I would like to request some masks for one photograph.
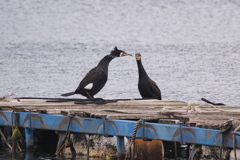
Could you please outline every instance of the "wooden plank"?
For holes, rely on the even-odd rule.
[[[55,100],[52,101],[48,99],[20,99],[20,102],[16,100],[12,99],[11,101],[0,101],[0,109],[9,110],[13,110],[18,112],[27,111],[30,107],[32,110],[32,112],[37,112],[45,114],[61,114],[68,115],[74,113],[75,116],[88,117],[92,117],[101,118],[102,115],[107,115],[107,119],[128,119],[137,120],[143,118],[159,118],[165,119],[158,122],[162,123],[173,122],[180,121],[190,125],[209,125],[214,127],[218,124],[220,124],[227,120],[232,119],[238,120],[240,117],[240,107],[224,106],[215,106],[205,103],[201,104],[187,103],[179,101],[171,101],[149,100],[121,100],[117,102],[113,100],[114,102],[110,102],[111,100],[108,100],[110,103],[104,104],[75,104],[74,101],[66,101],[58,102]],[[50,101],[52,102],[45,102]]]

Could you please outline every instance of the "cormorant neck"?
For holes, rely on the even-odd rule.
[[[139,74],[139,78],[146,76],[148,76],[142,64],[141,59],[137,61],[138,68]]]
[[[106,55],[106,56],[102,58],[98,64],[98,66],[101,66],[107,73],[108,67],[108,66],[110,62],[114,57],[110,55]]]

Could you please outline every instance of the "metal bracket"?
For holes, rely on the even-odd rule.
[[[15,111],[12,111],[11,114],[11,127],[13,128],[15,121],[15,119],[13,119],[13,114],[14,116]],[[15,115],[14,118],[16,118]]]
[[[71,113],[68,115],[69,119],[67,128],[67,132],[71,132],[69,131],[71,123],[71,122],[74,116],[74,115],[75,114]]]
[[[179,123],[180,135],[180,143],[183,144],[184,144],[183,139],[183,134],[182,130],[183,122],[179,122],[178,125]]]
[[[106,133],[106,116],[108,115],[102,115],[101,117],[103,121],[103,133],[104,137],[112,137],[114,136],[108,135]]]
[[[145,141],[152,141],[152,139],[147,139],[146,136],[147,132],[146,134],[146,121],[148,121],[144,118],[142,118],[142,133],[143,131],[142,135],[142,139]]]
[[[32,119],[31,114],[32,108],[28,108],[27,110],[29,111],[29,129],[32,130],[33,130],[32,127],[32,121],[31,123]]]
[[[11,126],[12,124],[12,130],[14,126],[15,127],[19,126],[18,122],[19,114],[19,113],[15,111],[12,111],[11,116],[11,124],[12,122]]]

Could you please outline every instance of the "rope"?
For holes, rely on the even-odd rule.
[[[143,121],[143,119],[139,119],[136,124],[133,131],[132,138],[130,142],[128,147],[126,157],[125,155],[125,160],[130,160],[128,159],[134,160],[135,156],[136,156],[135,153],[135,144],[136,134],[140,126]],[[147,118],[144,120],[149,122],[158,120],[160,118]]]
[[[221,143],[220,150],[220,160],[222,159],[223,145],[224,141],[223,143],[224,139],[224,134],[229,131],[230,131],[233,125],[233,123],[232,125],[233,119],[231,119],[225,122],[220,125],[220,131],[218,132],[222,133]]]
[[[194,156],[198,153],[196,152],[199,152],[199,150],[201,146],[202,145],[195,144],[193,147],[191,152],[190,153],[188,160],[194,160]]]
[[[236,139],[234,134],[233,137],[233,147],[235,160],[237,160],[236,147]],[[240,129],[240,124],[239,126],[235,128],[234,132],[235,132]]]
[[[159,113],[164,114],[168,114],[177,112],[179,113],[183,112],[181,113],[189,113],[193,112],[197,113],[201,113],[205,110],[200,108],[204,106],[209,106],[213,108],[214,110],[226,112],[225,110],[218,108],[214,105],[212,104],[207,103],[201,104],[197,106],[193,106],[190,100],[187,105],[188,106],[174,106],[174,110],[172,106],[164,107],[162,109]]]
[[[237,160],[236,149],[236,144],[237,146],[236,142],[235,133],[236,132],[240,129],[240,122],[237,120],[235,120],[231,119],[223,123],[220,127],[220,133],[224,133],[233,129],[234,128],[235,128],[233,132],[232,131],[233,135],[233,147],[235,160]],[[220,160],[222,157],[222,151],[223,147],[222,149],[223,144],[222,143],[220,150],[221,148],[220,153]]]
[[[72,141],[70,139],[70,129],[69,131],[70,127],[71,121],[74,115],[74,113],[71,113],[67,116],[69,116],[69,121],[67,129],[66,134],[62,143],[61,147],[58,149],[57,150],[55,153],[55,154],[59,154],[63,149],[65,147],[69,146]]]
[[[128,147],[126,157],[125,155],[125,160],[129,160],[129,159],[133,160],[135,147],[135,140],[137,131],[139,127],[143,120],[141,119],[139,119],[136,124],[133,131],[132,138],[130,142]]]

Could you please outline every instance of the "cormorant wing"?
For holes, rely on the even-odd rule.
[[[100,67],[95,67],[89,71],[85,76],[80,83],[78,87],[75,91],[75,92],[79,92],[80,91],[85,87],[91,83],[93,83],[94,86],[94,82],[98,81],[99,77],[101,77],[101,76],[103,73],[103,69]]]
[[[150,85],[151,83],[150,87],[151,91],[160,99],[161,99],[161,92],[159,88],[155,82],[151,79],[150,78],[148,79],[149,83]]]

